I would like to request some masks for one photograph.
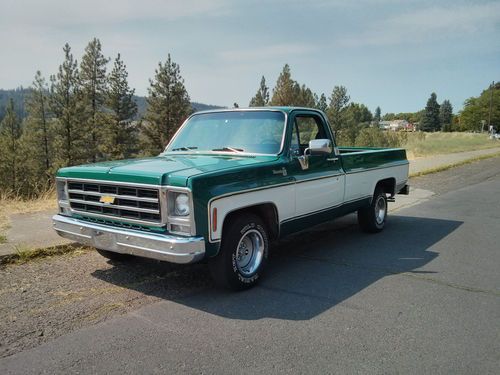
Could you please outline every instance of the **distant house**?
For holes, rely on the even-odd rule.
[[[380,121],[379,123],[379,127],[384,130],[399,131],[414,131],[415,129],[414,125],[403,119],[398,119],[396,120],[384,121]]]

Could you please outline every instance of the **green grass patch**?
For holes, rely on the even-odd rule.
[[[0,235],[0,244],[6,243],[7,241],[7,237],[5,235],[1,234]]]
[[[456,167],[468,164],[482,160],[491,158],[500,157],[500,152],[494,153],[480,156],[464,160],[459,162],[446,165],[410,174],[409,178],[410,177],[416,177],[443,171]]]
[[[419,157],[453,153],[486,149],[491,148],[500,147],[500,141],[489,139],[488,134],[484,133],[469,133],[453,132],[449,133],[445,132],[428,133],[418,132],[413,133],[408,133],[408,138],[406,143],[403,147],[407,149],[410,157]]]
[[[92,250],[93,248],[76,244],[65,244],[44,248],[36,248],[34,249],[27,246],[21,245],[15,247],[15,253],[4,257],[0,258],[0,264],[22,264],[37,259],[70,254],[77,255]]]

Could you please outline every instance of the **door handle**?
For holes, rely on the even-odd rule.
[[[338,161],[339,158],[337,157],[333,157],[331,158],[327,158],[327,161],[331,161],[335,162]]]

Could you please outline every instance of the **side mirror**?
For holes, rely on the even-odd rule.
[[[309,157],[312,155],[325,155],[331,154],[333,150],[332,143],[330,139],[316,139],[309,142],[309,147],[304,151],[304,155],[298,157],[299,162],[303,171],[309,168]]]
[[[330,139],[314,139],[309,142],[309,147],[308,149],[310,154],[313,155],[331,154],[333,150],[332,145],[332,143]]]

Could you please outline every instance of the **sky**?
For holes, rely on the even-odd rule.
[[[85,0],[0,0],[0,88],[6,89],[30,85],[37,69],[47,77],[56,72],[63,59],[62,47],[67,41],[79,62],[87,42],[96,37],[102,41],[104,55],[113,58],[119,53],[127,66],[130,84],[138,95],[145,95],[159,61],[165,61],[168,53],[179,65],[192,101],[231,107],[234,102],[245,107],[257,90],[263,74],[272,89],[285,63],[290,65],[293,78],[317,93],[329,96],[335,85],[345,85],[352,101],[365,104],[372,112],[379,105],[384,113],[412,112],[422,109],[432,92],[436,92],[439,102],[449,98],[456,112],[462,108],[465,99],[479,95],[491,82],[500,80],[500,1],[428,0],[319,0],[315,1],[281,0],[268,1],[250,0]]]

